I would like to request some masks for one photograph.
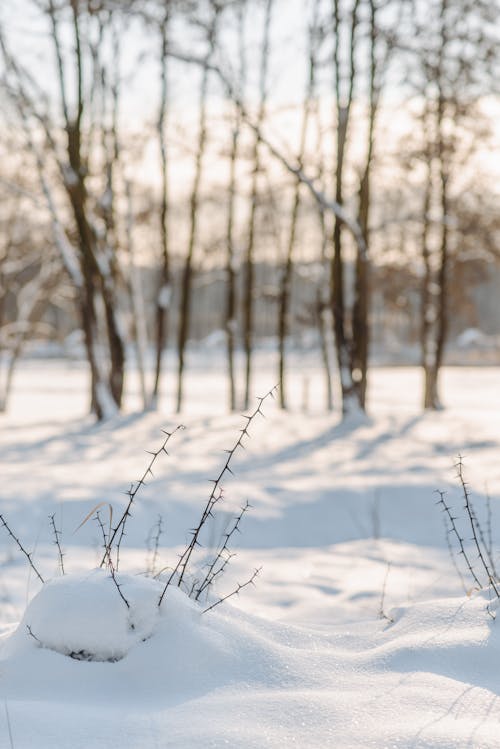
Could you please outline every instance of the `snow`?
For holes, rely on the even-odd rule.
[[[30,602],[15,634],[11,639],[7,651],[14,652],[25,650],[27,641],[33,646],[30,638],[40,646],[64,655],[91,661],[119,661],[137,644],[149,638],[154,630],[158,613],[158,601],[162,588],[159,582],[142,577],[119,576],[119,584],[129,607],[123,601],[110,574],[101,569],[95,569],[89,573],[77,575],[67,575],[48,581]]]
[[[222,503],[196,560],[198,569],[247,498],[250,502],[227,573],[206,601],[195,602],[171,585],[160,608],[157,604],[164,582],[201,511],[227,450],[234,444],[242,418],[223,413],[225,395],[218,362],[204,352],[204,360],[188,371],[185,430],[174,434],[151,479],[138,494],[123,543],[117,580],[131,608],[126,607],[107,571],[95,568],[102,554],[97,525],[90,520],[74,532],[99,501],[112,504],[116,518],[130,482],[141,476],[149,458],[143,451],[159,449],[162,428],[171,430],[178,422],[166,413],[138,413],[137,382],[129,381],[129,413],[95,426],[86,415],[85,371],[76,363],[33,361],[21,366],[0,435],[2,462],[2,512],[30,551],[46,582],[41,586],[6,533],[0,539],[0,745],[16,749],[171,747],[177,749],[233,747],[248,749],[294,747],[349,749],[357,748],[500,747],[498,730],[500,630],[491,591],[476,589],[456,551],[466,584],[466,593],[450,559],[436,488],[445,490],[463,537],[470,537],[453,465],[460,452],[474,505],[486,533],[490,506],[493,549],[498,548],[500,481],[498,415],[500,404],[499,368],[447,368],[443,373],[445,410],[434,413],[420,411],[421,374],[415,369],[374,369],[369,385],[370,416],[341,423],[338,415],[322,412],[322,374],[303,354],[290,382],[290,393],[298,406],[304,374],[310,379],[310,413],[285,413],[266,403],[266,419],[255,423],[245,450],[237,453]],[[151,556],[146,541],[160,513],[164,521],[156,568],[168,567],[157,580],[145,575]],[[257,583],[205,614],[206,606],[234,589],[262,565]],[[61,576],[47,518],[53,512],[60,533],[67,575]],[[269,357],[258,360],[256,393],[265,393],[274,382]],[[478,557],[469,543],[470,559]]]

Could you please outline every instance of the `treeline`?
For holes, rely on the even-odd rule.
[[[79,314],[91,376],[91,407],[99,420],[122,407],[128,344],[134,342],[145,408],[157,405],[161,395],[166,350],[176,349],[177,381],[165,383],[182,410],[185,356],[196,299],[195,275],[200,268],[219,268],[224,280],[220,301],[226,343],[229,408],[247,407],[252,394],[256,310],[263,295],[272,294],[275,310],[281,407],[288,407],[286,343],[290,335],[294,272],[305,265],[314,270],[315,302],[308,311],[308,324],[317,329],[326,381],[326,407],[332,408],[332,376],[339,375],[343,414],[366,408],[374,264],[395,268],[408,266],[419,280],[421,362],[425,376],[423,406],[440,407],[439,377],[449,326],[450,298],[468,292],[456,286],[471,264],[481,272],[496,258],[498,234],[498,174],[491,159],[495,146],[498,0],[218,0],[25,0],[29,26],[7,7],[0,10],[0,55],[3,108],[0,234],[0,344],[5,361],[0,407],[5,407],[15,365],[26,339],[40,333],[44,306],[70,300]],[[280,272],[268,289],[255,275],[262,263],[274,264]],[[156,285],[153,304],[142,286],[142,267],[152,268]],[[235,351],[244,351],[243,371],[237,369]],[[145,365],[151,348],[155,352],[153,373]]]

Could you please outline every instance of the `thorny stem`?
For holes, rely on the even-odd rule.
[[[130,605],[128,601],[125,597],[121,589],[121,585],[118,582],[116,578],[116,572],[113,566],[111,564],[109,567],[110,574],[113,581],[121,598],[125,604],[128,610],[129,608],[130,610]]]
[[[54,536],[54,543],[56,546],[58,551],[59,563],[62,575],[65,575],[64,563],[63,559],[64,555],[60,544],[60,540],[61,532],[56,528],[55,521],[55,513],[49,516],[49,518]]]
[[[479,558],[487,576],[488,581],[498,598],[500,598],[500,594],[496,585],[491,571],[484,557],[477,533],[477,523],[471,501],[467,482],[465,480],[463,470],[463,463],[462,456],[458,454],[458,459],[455,467],[457,471],[457,475],[460,481],[465,502],[465,507],[470,523],[473,535],[473,540],[477,550]]]
[[[278,386],[275,386],[262,397],[257,398],[258,404],[252,414],[243,416],[246,421],[244,426],[240,431],[239,437],[232,448],[226,451],[227,457],[225,462],[219,474],[215,480],[212,480],[213,487],[201,516],[199,523],[193,530],[191,540],[182,554],[179,559],[171,574],[167,580],[162,593],[159,599],[158,606],[160,606],[168,588],[175,576],[178,575],[177,587],[181,586],[188,565],[194,550],[199,544],[199,536],[203,527],[212,513],[214,507],[221,497],[221,482],[227,473],[232,474],[233,472],[230,466],[232,458],[239,448],[243,446],[244,439],[249,436],[249,428],[257,415],[264,416],[262,409],[264,403],[269,397],[273,397]]]
[[[454,568],[460,580],[465,593],[467,594],[467,587],[462,573],[456,561],[455,555],[453,549],[450,539],[450,534],[452,530],[448,525],[445,514],[443,514],[443,518],[445,530],[445,536],[448,549],[451,560]]]
[[[158,514],[158,519],[154,527],[156,531],[153,537],[151,538],[153,531],[150,531],[150,535],[148,541],[148,545],[148,549],[151,554],[151,560],[149,565],[148,563],[148,574],[154,577],[156,565],[158,560],[159,552],[159,543],[163,530],[162,520],[162,516]],[[149,545],[152,540],[152,549]]]
[[[0,513],[0,521],[10,536],[15,542],[20,550],[26,557],[32,569],[35,573],[42,584],[44,583],[44,580],[37,569],[32,560],[31,553],[27,552],[23,546],[20,541],[14,534],[7,523],[3,515]]]
[[[131,513],[131,507],[139,490],[146,482],[148,476],[154,477],[152,469],[159,455],[163,453],[168,455],[166,447],[171,437],[179,430],[184,429],[184,425],[178,425],[172,432],[162,431],[166,436],[161,446],[157,451],[150,453],[152,457],[145,471],[140,479],[134,484],[131,487],[127,493],[129,500],[125,509],[120,519],[115,527],[110,534],[100,565],[102,568],[106,563],[111,564],[111,553],[114,541],[120,533],[116,546],[117,561],[116,566],[118,570],[119,562],[119,555],[120,547],[125,531],[126,522]]]
[[[230,598],[235,595],[238,595],[241,590],[246,587],[254,583],[256,577],[261,573],[262,567],[255,569],[253,574],[249,580],[242,584],[238,584],[237,588],[230,593],[216,601],[215,603],[208,607],[209,608],[204,609],[202,613],[206,613],[213,609],[217,606]]]
[[[97,511],[96,514],[96,519],[102,534],[103,542],[103,548],[106,549],[107,543],[107,536],[99,511]]]
[[[224,569],[234,555],[229,552],[229,544],[230,540],[235,533],[240,532],[239,527],[244,515],[251,507],[250,503],[246,501],[245,505],[241,508],[240,512],[234,521],[233,525],[223,536],[223,542],[220,546],[212,562],[209,567],[204,579],[196,593],[195,600],[198,600],[203,591],[211,585],[213,581]],[[217,565],[222,559],[222,564],[220,568],[216,569]],[[223,554],[228,553],[227,557],[223,559]]]
[[[436,504],[443,506],[443,512],[445,512],[450,522],[451,527],[450,531],[456,536],[460,547],[460,554],[463,556],[470,573],[479,588],[482,589],[483,587],[480,582],[465,551],[463,540],[459,533],[455,522],[456,518],[452,515],[450,506],[447,505],[444,498],[446,492],[437,490],[438,495],[439,494],[440,498]]]

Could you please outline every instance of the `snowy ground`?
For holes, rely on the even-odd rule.
[[[452,463],[462,453],[475,507],[488,541],[487,484],[493,541],[498,548],[500,528],[500,468],[499,455],[500,369],[450,368],[444,372],[445,411],[426,415],[419,411],[420,377],[417,369],[375,369],[372,376],[369,419],[341,425],[337,414],[321,414],[323,379],[314,366],[303,367],[290,384],[297,405],[307,398],[309,412],[281,413],[274,404],[266,406],[266,419],[255,423],[247,449],[234,459],[235,477],[225,482],[225,500],[204,542],[215,543],[242,502],[253,504],[237,539],[238,553],[218,587],[221,596],[249,577],[256,565],[263,568],[257,584],[206,615],[175,589],[157,611],[155,583],[136,576],[153,562],[147,540],[160,514],[164,525],[156,568],[172,565],[197,520],[228,447],[234,443],[242,418],[223,413],[224,387],[215,365],[194,367],[186,385],[188,409],[179,420],[163,413],[138,413],[134,383],[130,383],[129,414],[97,427],[85,414],[85,371],[78,363],[27,362],[18,373],[9,414],[2,417],[0,435],[2,481],[0,510],[29,549],[44,579],[54,579],[24,611],[41,586],[5,532],[0,537],[0,625],[4,634],[0,654],[0,746],[18,749],[193,747],[279,748],[500,747],[500,622],[492,620],[497,606],[465,576],[466,593],[451,560],[435,489],[444,489],[460,520],[465,516]],[[149,459],[145,451],[159,448],[162,428],[172,429],[180,420],[187,428],[174,436],[152,479],[139,494],[122,550],[123,589],[133,603],[127,612],[110,580],[92,573],[101,553],[98,524],[90,520],[74,531],[100,501],[112,504],[117,518],[130,482],[140,477]],[[52,512],[62,533],[66,570],[78,579],[61,579],[47,519]],[[257,373],[256,394],[274,385],[274,374],[264,360]],[[77,651],[98,653],[97,663],[67,657]],[[467,540],[471,534],[465,523],[460,526]],[[27,633],[27,624],[44,646]]]

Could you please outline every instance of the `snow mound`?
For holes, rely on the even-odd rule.
[[[137,644],[148,639],[156,628],[159,615],[158,602],[162,587],[157,581],[140,576],[119,575],[119,583],[124,596],[129,604],[128,609],[111,576],[101,568],[82,575],[67,575],[47,582],[30,603],[14,637],[14,646],[22,646],[28,636],[40,646],[79,660],[114,662],[120,660]]]

